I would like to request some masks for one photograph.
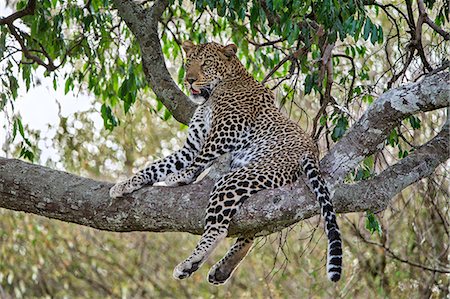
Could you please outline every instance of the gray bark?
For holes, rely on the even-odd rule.
[[[342,182],[346,174],[350,171],[367,156],[376,152],[383,148],[384,143],[387,137],[393,129],[400,124],[400,121],[411,115],[421,112],[425,112],[449,106],[450,96],[450,72],[444,72],[425,77],[422,81],[410,84],[389,90],[381,95],[365,112],[358,122],[353,125],[346,134],[332,149],[329,154],[325,156],[321,163],[322,168],[330,178],[329,181],[333,186]]]
[[[22,211],[110,231],[150,231],[159,232],[172,231],[189,232],[197,234],[202,233],[204,212],[207,205],[209,192],[212,188],[214,181],[209,177],[197,184],[174,188],[164,187],[147,187],[121,199],[110,200],[108,191],[112,184],[93,180],[12,159],[0,158],[0,207],[18,211]],[[420,82],[388,91],[369,107],[362,117],[322,160],[321,166],[334,194],[334,204],[337,212],[344,213],[370,210],[378,211],[387,207],[394,195],[413,183],[432,174],[437,166],[449,159],[449,121],[436,136],[408,156],[371,179],[350,185],[342,183],[344,176],[358,164],[364,157],[381,149],[387,133],[395,127],[401,119],[420,111],[429,111],[449,106],[449,72],[431,75]],[[244,203],[242,208],[235,216],[230,228],[230,236],[256,233],[260,235],[268,234],[318,214],[319,209],[313,195],[301,179],[298,183],[278,189],[259,192]]]

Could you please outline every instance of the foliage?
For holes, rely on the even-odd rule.
[[[381,237],[382,233],[382,230],[380,224],[373,213],[374,212],[368,211],[366,214],[367,219],[366,220],[366,226],[365,224],[366,229],[370,231],[373,235],[374,232],[377,232]]]
[[[406,70],[413,72],[424,66],[427,71],[440,66],[448,54],[446,44],[435,31],[425,30],[419,38],[411,33],[411,39],[420,39],[417,52],[404,48],[400,37],[407,36],[417,17],[409,12],[412,4],[388,5],[370,1],[304,1],[292,0],[244,1],[204,0],[194,1],[192,5],[179,0],[172,3],[163,15],[161,40],[163,53],[179,64],[182,53],[179,44],[182,40],[190,39],[197,43],[213,39],[225,43],[230,37],[239,47],[239,56],[255,77],[276,87],[283,105],[304,107],[297,100],[304,97],[312,102],[319,96],[325,108],[318,117],[327,121],[318,124],[315,120],[313,136],[325,127],[333,141],[337,141],[345,132],[350,120],[348,111],[361,101],[371,101],[376,93],[401,82]],[[20,87],[27,91],[39,82],[37,69],[45,69],[44,75],[52,78],[55,89],[64,88],[65,93],[72,91],[84,91],[92,94],[101,105],[99,112],[103,119],[105,129],[112,130],[122,122],[118,111],[127,113],[134,104],[140,93],[149,94],[142,69],[138,43],[107,0],[94,0],[84,3],[72,0],[37,1],[33,12],[13,22],[0,25],[0,55],[2,78],[0,110],[9,115],[14,127],[20,123],[20,116],[15,113],[14,104]],[[444,29],[449,22],[448,5],[440,0],[424,2],[429,18]],[[21,156],[33,160],[33,148],[23,131]],[[20,11],[34,1],[18,0],[14,9]],[[433,49],[433,55],[424,55],[421,41],[426,39],[426,46]],[[185,71],[181,67],[176,76],[180,84]],[[376,53],[384,48],[388,56],[382,59]],[[408,151],[402,147],[399,154],[400,158],[406,156]],[[164,118],[168,119],[172,113],[165,109]],[[391,16],[400,13],[398,21]],[[274,72],[270,78],[265,75]],[[295,114],[295,108],[288,111]],[[412,56],[405,61],[407,54]]]

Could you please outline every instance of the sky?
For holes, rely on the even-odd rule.
[[[41,131],[41,137],[54,137],[60,117],[58,113],[61,108],[61,116],[66,117],[75,113],[87,110],[92,107],[93,100],[92,96],[80,93],[75,95],[72,91],[64,95],[64,80],[59,80],[58,84],[59,88],[55,91],[53,87],[53,79],[49,77],[45,78],[43,75],[43,68],[39,67],[37,72],[40,83],[26,91],[25,85],[19,80],[20,87],[18,93],[18,97],[14,102],[14,113],[20,114],[23,124],[28,125],[30,129]],[[12,131],[9,119],[13,116],[9,107],[6,112],[0,112],[0,156],[6,156],[3,146],[6,140]],[[40,163],[44,164],[49,159],[59,161],[56,151],[42,143],[38,143],[38,147],[42,150]],[[10,7],[5,7],[5,0],[0,0],[0,17],[8,16],[13,12]],[[96,126],[99,130],[103,128],[103,122],[99,113],[94,119]]]
[[[64,93],[64,81],[59,82],[60,88],[54,91],[52,79],[39,76],[41,82],[40,86],[32,87],[27,92],[22,83],[18,93],[18,98],[14,101],[15,112],[20,114],[23,124],[28,125],[30,129],[41,131],[41,137],[53,137],[59,121],[59,109],[61,109],[61,116],[67,117],[77,112],[87,110],[92,107],[92,100],[88,95],[80,94],[75,96],[71,91],[66,96]],[[5,114],[0,112],[0,156],[6,155],[2,148],[7,138],[11,133],[11,127],[8,123],[8,118]],[[56,151],[53,151],[42,144],[37,145],[42,149],[41,158],[43,163],[50,158],[54,160],[60,160],[55,157]],[[103,128],[103,123],[99,114],[96,123],[99,129]]]

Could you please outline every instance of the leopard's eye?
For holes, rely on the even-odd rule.
[[[202,64],[202,66],[211,66],[212,65],[212,61],[210,60],[205,60]]]

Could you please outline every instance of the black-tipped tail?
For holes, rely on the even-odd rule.
[[[321,176],[316,159],[307,156],[302,162],[303,170],[306,175],[319,202],[321,209],[321,213],[324,218],[325,224],[325,230],[328,240],[327,265],[327,271],[328,277],[331,281],[336,282],[340,279],[342,271],[342,243],[339,228],[336,221],[336,215],[335,215],[329,192]]]

